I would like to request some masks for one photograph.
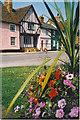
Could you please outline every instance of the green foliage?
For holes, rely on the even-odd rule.
[[[23,112],[21,109],[19,109],[20,117],[21,118],[24,118],[24,116],[22,117],[21,116],[25,111],[27,112],[27,116],[25,116],[25,118],[28,119],[28,118],[35,119],[36,113],[36,111],[39,107],[40,109],[40,114],[38,115],[38,119],[56,119],[56,111],[60,109],[61,109],[61,108],[58,103],[59,101],[64,99],[66,103],[67,104],[62,108],[64,112],[64,116],[61,118],[68,119],[66,118],[71,119],[70,115],[69,114],[72,108],[74,107],[78,107],[79,105],[79,90],[78,92],[79,84],[78,82],[79,76],[77,75],[68,81],[72,81],[73,82],[69,85],[65,84],[64,85],[64,80],[67,80],[66,76],[67,74],[67,72],[65,76],[63,73],[64,72],[58,69],[60,68],[56,69],[52,71],[50,76],[43,93],[42,96],[37,95],[40,93],[42,84],[41,85],[41,81],[43,83],[45,81],[45,77],[43,81],[43,79],[41,79],[41,75],[36,82],[36,80],[34,80],[34,85],[31,81],[30,84],[30,86],[33,85],[33,90],[29,89],[28,88],[27,96],[28,94],[27,101],[28,104],[29,102],[29,106],[26,106],[24,103],[25,108],[23,108]],[[34,96],[34,99],[37,99],[37,102],[35,103],[33,99],[30,103],[30,99],[33,98]],[[74,89],[70,86],[72,84],[73,85],[77,88]],[[40,103],[44,103],[43,107],[41,107]],[[73,117],[74,119],[78,119],[78,115],[77,117]],[[53,88],[54,90],[53,93],[51,93],[51,91]],[[32,93],[32,96],[28,95],[31,94]],[[35,108],[36,104],[38,106]],[[32,109],[31,113],[30,110],[30,109]],[[23,97],[23,98],[24,99],[26,96]],[[35,89],[38,88],[38,90]],[[58,92],[58,94],[55,93]],[[35,114],[35,116],[32,115]],[[54,92],[55,91],[56,89],[56,92]],[[25,92],[24,90],[23,93]],[[58,77],[59,75],[59,79]],[[37,104],[38,102],[38,105]]]
[[[51,58],[46,60],[39,66],[30,74],[22,85],[20,89],[18,91],[13,99],[10,104],[4,116],[4,118],[5,118],[13,105],[17,99],[20,95],[21,93],[24,89],[33,76],[35,75],[44,64],[51,60]]]
[[[60,56],[64,51],[60,51],[53,63],[49,69],[45,78],[44,82],[42,86],[41,95],[44,89],[45,88],[50,76],[53,69],[58,60]]]
[[[55,7],[53,6],[60,15],[64,29],[64,33],[58,24],[56,19],[55,18],[55,17],[51,10],[45,1],[43,0],[46,7],[51,17],[52,18],[49,18],[55,25],[56,26],[58,31],[61,38],[61,42],[63,45],[65,49],[65,51],[67,54],[70,60],[71,65],[72,73],[75,73],[76,69],[77,66],[78,68],[79,61],[78,56],[79,46],[77,47],[77,51],[75,48],[76,38],[78,30],[79,24],[79,2],[75,11],[75,8],[74,10],[75,4],[77,2],[72,1],[74,2],[69,2],[64,0],[65,11],[67,23],[65,25],[65,21],[63,16],[61,12],[56,3],[57,2],[54,2],[55,6]]]
[[[12,67],[2,68],[2,108],[4,113],[4,108],[6,110],[10,103],[13,98],[23,83],[28,76],[33,70],[37,68],[37,66],[24,66],[26,67],[22,66],[24,67]],[[22,95],[20,95],[20,97],[16,100],[15,104],[17,107],[17,103],[19,105],[24,103],[26,100],[21,98]],[[8,115],[9,119],[10,117],[13,118],[15,117],[12,115],[10,115],[12,116]],[[14,109],[14,104],[13,107]],[[17,114],[16,116],[18,116]]]

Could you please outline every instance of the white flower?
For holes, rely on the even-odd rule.
[[[69,74],[69,72],[67,76],[66,74],[66,77],[68,80],[73,78],[73,74]]]
[[[17,106],[14,108],[15,112],[19,111],[19,108],[21,107]]]
[[[62,70],[61,67],[58,67],[59,70]]]
[[[45,103],[50,107],[52,106],[52,104],[50,101],[48,102]]]
[[[66,72],[64,71],[61,72],[65,75]]]
[[[49,107],[53,106],[52,105],[49,101]]]
[[[47,112],[43,112],[42,115],[43,118],[45,116],[43,115]]]
[[[36,110],[36,115],[40,115],[41,111],[40,112],[40,108],[39,106]]]
[[[23,104],[22,106],[21,104],[21,109],[24,108]]]
[[[15,112],[20,111],[17,109],[15,109]]]
[[[65,99],[62,99],[58,101],[58,107],[60,108],[64,108],[66,104],[66,103]]]
[[[29,107],[31,108],[32,107],[31,103]]]

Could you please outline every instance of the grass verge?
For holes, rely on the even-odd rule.
[[[12,67],[2,68],[2,105],[3,111],[7,109],[9,105],[13,98],[20,88],[21,86],[24,82],[30,73],[36,68],[38,67],[36,66],[26,66],[24,67]],[[16,107],[18,103],[18,106],[20,104],[21,106],[21,102],[23,105],[23,102],[27,101],[20,98],[22,97],[20,96],[15,103],[15,105]],[[13,107],[14,109],[14,104]]]

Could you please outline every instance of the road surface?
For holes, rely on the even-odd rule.
[[[41,52],[37,53],[4,53],[0,54],[0,67],[5,67],[20,66],[32,66],[35,65],[33,66],[40,65],[45,59],[45,57],[46,53],[44,52]],[[52,58],[52,60],[47,63],[47,65],[51,65],[57,56],[59,52],[60,51],[54,51],[52,52],[48,52],[47,55],[47,59],[50,58]],[[66,62],[67,60],[68,62],[68,58],[66,54],[67,53],[62,53],[62,56],[61,54],[60,59]],[[62,63],[59,59],[57,63],[58,64]]]

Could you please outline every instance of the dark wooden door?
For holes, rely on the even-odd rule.
[[[41,42],[41,47],[43,50],[43,39]]]

